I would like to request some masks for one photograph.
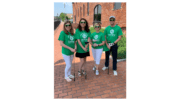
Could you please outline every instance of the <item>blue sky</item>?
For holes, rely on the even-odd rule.
[[[65,10],[65,13],[73,13],[72,2],[58,2],[54,2],[54,16],[57,16],[57,12],[59,17],[60,13],[64,12]],[[64,3],[66,4],[64,9]]]

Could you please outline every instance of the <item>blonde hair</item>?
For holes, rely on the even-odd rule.
[[[96,25],[99,25],[101,30],[101,24],[99,23],[95,23],[94,25],[94,29]]]

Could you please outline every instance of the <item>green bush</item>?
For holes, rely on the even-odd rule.
[[[95,27],[90,27],[90,32],[93,33],[97,31],[93,28]],[[104,33],[104,30],[106,29],[102,28],[101,27],[100,32]]]
[[[117,59],[125,59],[126,57],[126,37],[124,35],[120,38],[122,39],[117,43],[118,47],[117,54]]]

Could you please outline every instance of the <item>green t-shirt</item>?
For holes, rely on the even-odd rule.
[[[81,31],[78,29],[76,29],[75,35],[77,39],[80,39],[80,41],[84,48],[85,46],[85,42],[88,42],[88,38],[89,38],[91,34],[90,30],[89,32],[84,31],[86,30]],[[89,47],[88,47],[86,52],[82,49],[77,40],[77,52],[80,53],[84,53],[89,52]]]
[[[95,32],[91,34],[90,39],[91,39],[93,44],[96,43],[97,44],[101,44],[103,40],[104,41],[105,41],[105,37],[103,33],[101,32],[97,33]],[[103,48],[103,46],[99,46],[95,47],[91,46],[95,49],[99,49]]]
[[[68,35],[63,31],[61,31],[61,32],[58,39],[59,41],[63,41],[65,45],[66,45],[74,49],[75,47],[75,43],[74,43],[76,39],[75,36],[76,35],[71,35],[69,31],[68,34],[70,35]],[[71,52],[69,49],[62,47],[62,54],[69,55],[67,56],[74,54],[74,52]]]
[[[109,24],[109,26],[105,28],[104,35],[106,36],[106,40],[111,42],[108,43],[114,43],[118,38],[118,36],[123,35],[122,31],[120,27],[121,26],[116,25],[113,27],[112,28]],[[109,51],[109,50],[106,45],[105,43],[103,50],[104,51]]]

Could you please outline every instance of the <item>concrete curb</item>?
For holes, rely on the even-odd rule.
[[[125,61],[127,59],[117,59],[117,62]],[[113,60],[112,56],[109,57]]]

